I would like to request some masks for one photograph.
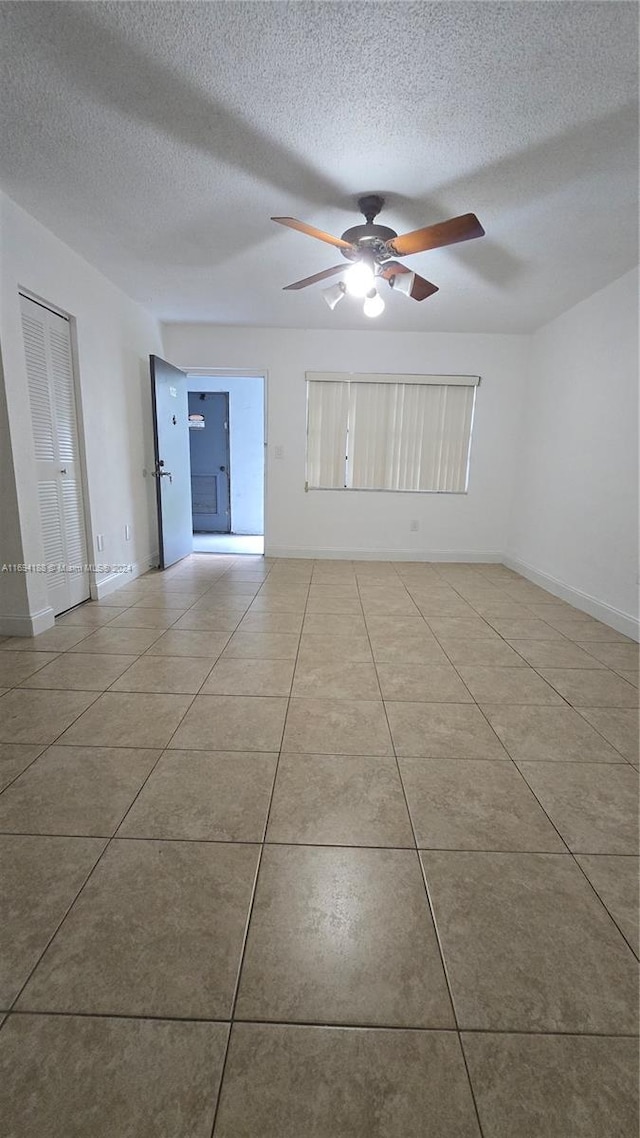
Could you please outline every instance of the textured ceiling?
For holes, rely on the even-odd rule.
[[[637,261],[637,5],[614,2],[380,2],[104,3],[1,3],[4,76],[0,120],[2,188],[128,293],[163,319],[287,327],[494,331],[531,330],[626,271]],[[372,324],[349,297],[330,313],[317,287],[283,294],[282,285],[340,262],[336,249],[271,223],[270,215],[292,215],[336,234],[362,221],[353,203],[365,191],[382,191],[389,202],[378,221],[402,232],[469,211],[477,212],[488,236],[478,241],[408,258],[406,263],[441,287],[439,294],[419,304],[385,288],[386,312]]]

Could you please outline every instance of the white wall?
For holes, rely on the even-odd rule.
[[[628,632],[637,634],[638,600],[638,273],[632,271],[545,326],[532,336],[529,369],[517,468],[518,472],[507,551],[515,566],[572,602]]]
[[[210,392],[220,391],[229,393],[230,504],[232,533],[258,536],[264,532],[264,379],[257,376],[198,376],[188,375],[188,388],[190,392]]]
[[[12,487],[5,484],[11,443],[18,515],[5,508],[0,535],[0,562],[5,561],[4,550],[27,564],[43,561],[36,493],[34,460],[18,293],[21,288],[52,304],[73,318],[72,339],[75,331],[80,389],[80,421],[84,423],[89,519],[89,562],[102,564],[133,563],[138,571],[144,571],[158,552],[153,478],[143,476],[143,468],[153,469],[153,447],[147,355],[162,352],[158,323],[61,241],[2,194],[0,198],[0,330],[7,415],[4,432],[0,413],[0,436],[3,494],[12,495]],[[49,626],[52,622],[43,575],[30,574],[21,590],[0,576],[0,631],[26,634]],[[94,535],[104,534],[104,551],[98,554]],[[132,525],[132,540],[125,542],[124,524]],[[105,592],[112,581],[102,585]]]
[[[267,424],[268,454],[265,534],[267,555],[466,559],[498,558],[505,549],[527,338],[503,335],[307,331],[203,325],[164,324],[165,357],[184,370],[208,368],[267,373]],[[365,492],[305,491],[305,370],[480,374],[471,458],[469,493],[464,496]],[[410,532],[410,520],[419,520],[419,533]],[[283,459],[275,459],[276,447],[283,449]]]

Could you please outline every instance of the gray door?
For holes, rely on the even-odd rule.
[[[188,397],[189,405],[189,431],[191,462],[191,488],[193,532],[227,533],[231,531],[229,465],[229,396],[226,392],[190,393]]]
[[[193,547],[191,515],[190,468],[187,383],[186,374],[153,354],[150,358],[155,457],[155,471],[158,517],[160,568],[166,568],[192,552]]]

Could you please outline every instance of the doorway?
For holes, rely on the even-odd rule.
[[[263,553],[264,546],[264,377],[222,374],[189,374],[187,376],[191,462],[193,552]]]
[[[82,465],[79,439],[75,381],[69,318],[20,292],[20,306],[35,460],[38,507],[49,603],[55,617],[90,597]]]
[[[225,392],[189,392],[188,398],[191,475],[192,524],[193,534],[225,534],[231,532],[230,487],[229,468],[230,461],[229,434],[229,394]]]

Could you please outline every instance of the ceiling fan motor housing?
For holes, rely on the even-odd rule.
[[[375,258],[390,257],[389,251],[386,247],[386,243],[397,236],[396,232],[388,227],[374,224],[374,219],[384,206],[384,198],[377,194],[370,194],[358,198],[358,206],[366,219],[366,224],[352,227],[342,234],[342,239],[357,247],[357,250],[341,250],[346,259],[357,260],[360,252],[365,250],[371,253]]]

